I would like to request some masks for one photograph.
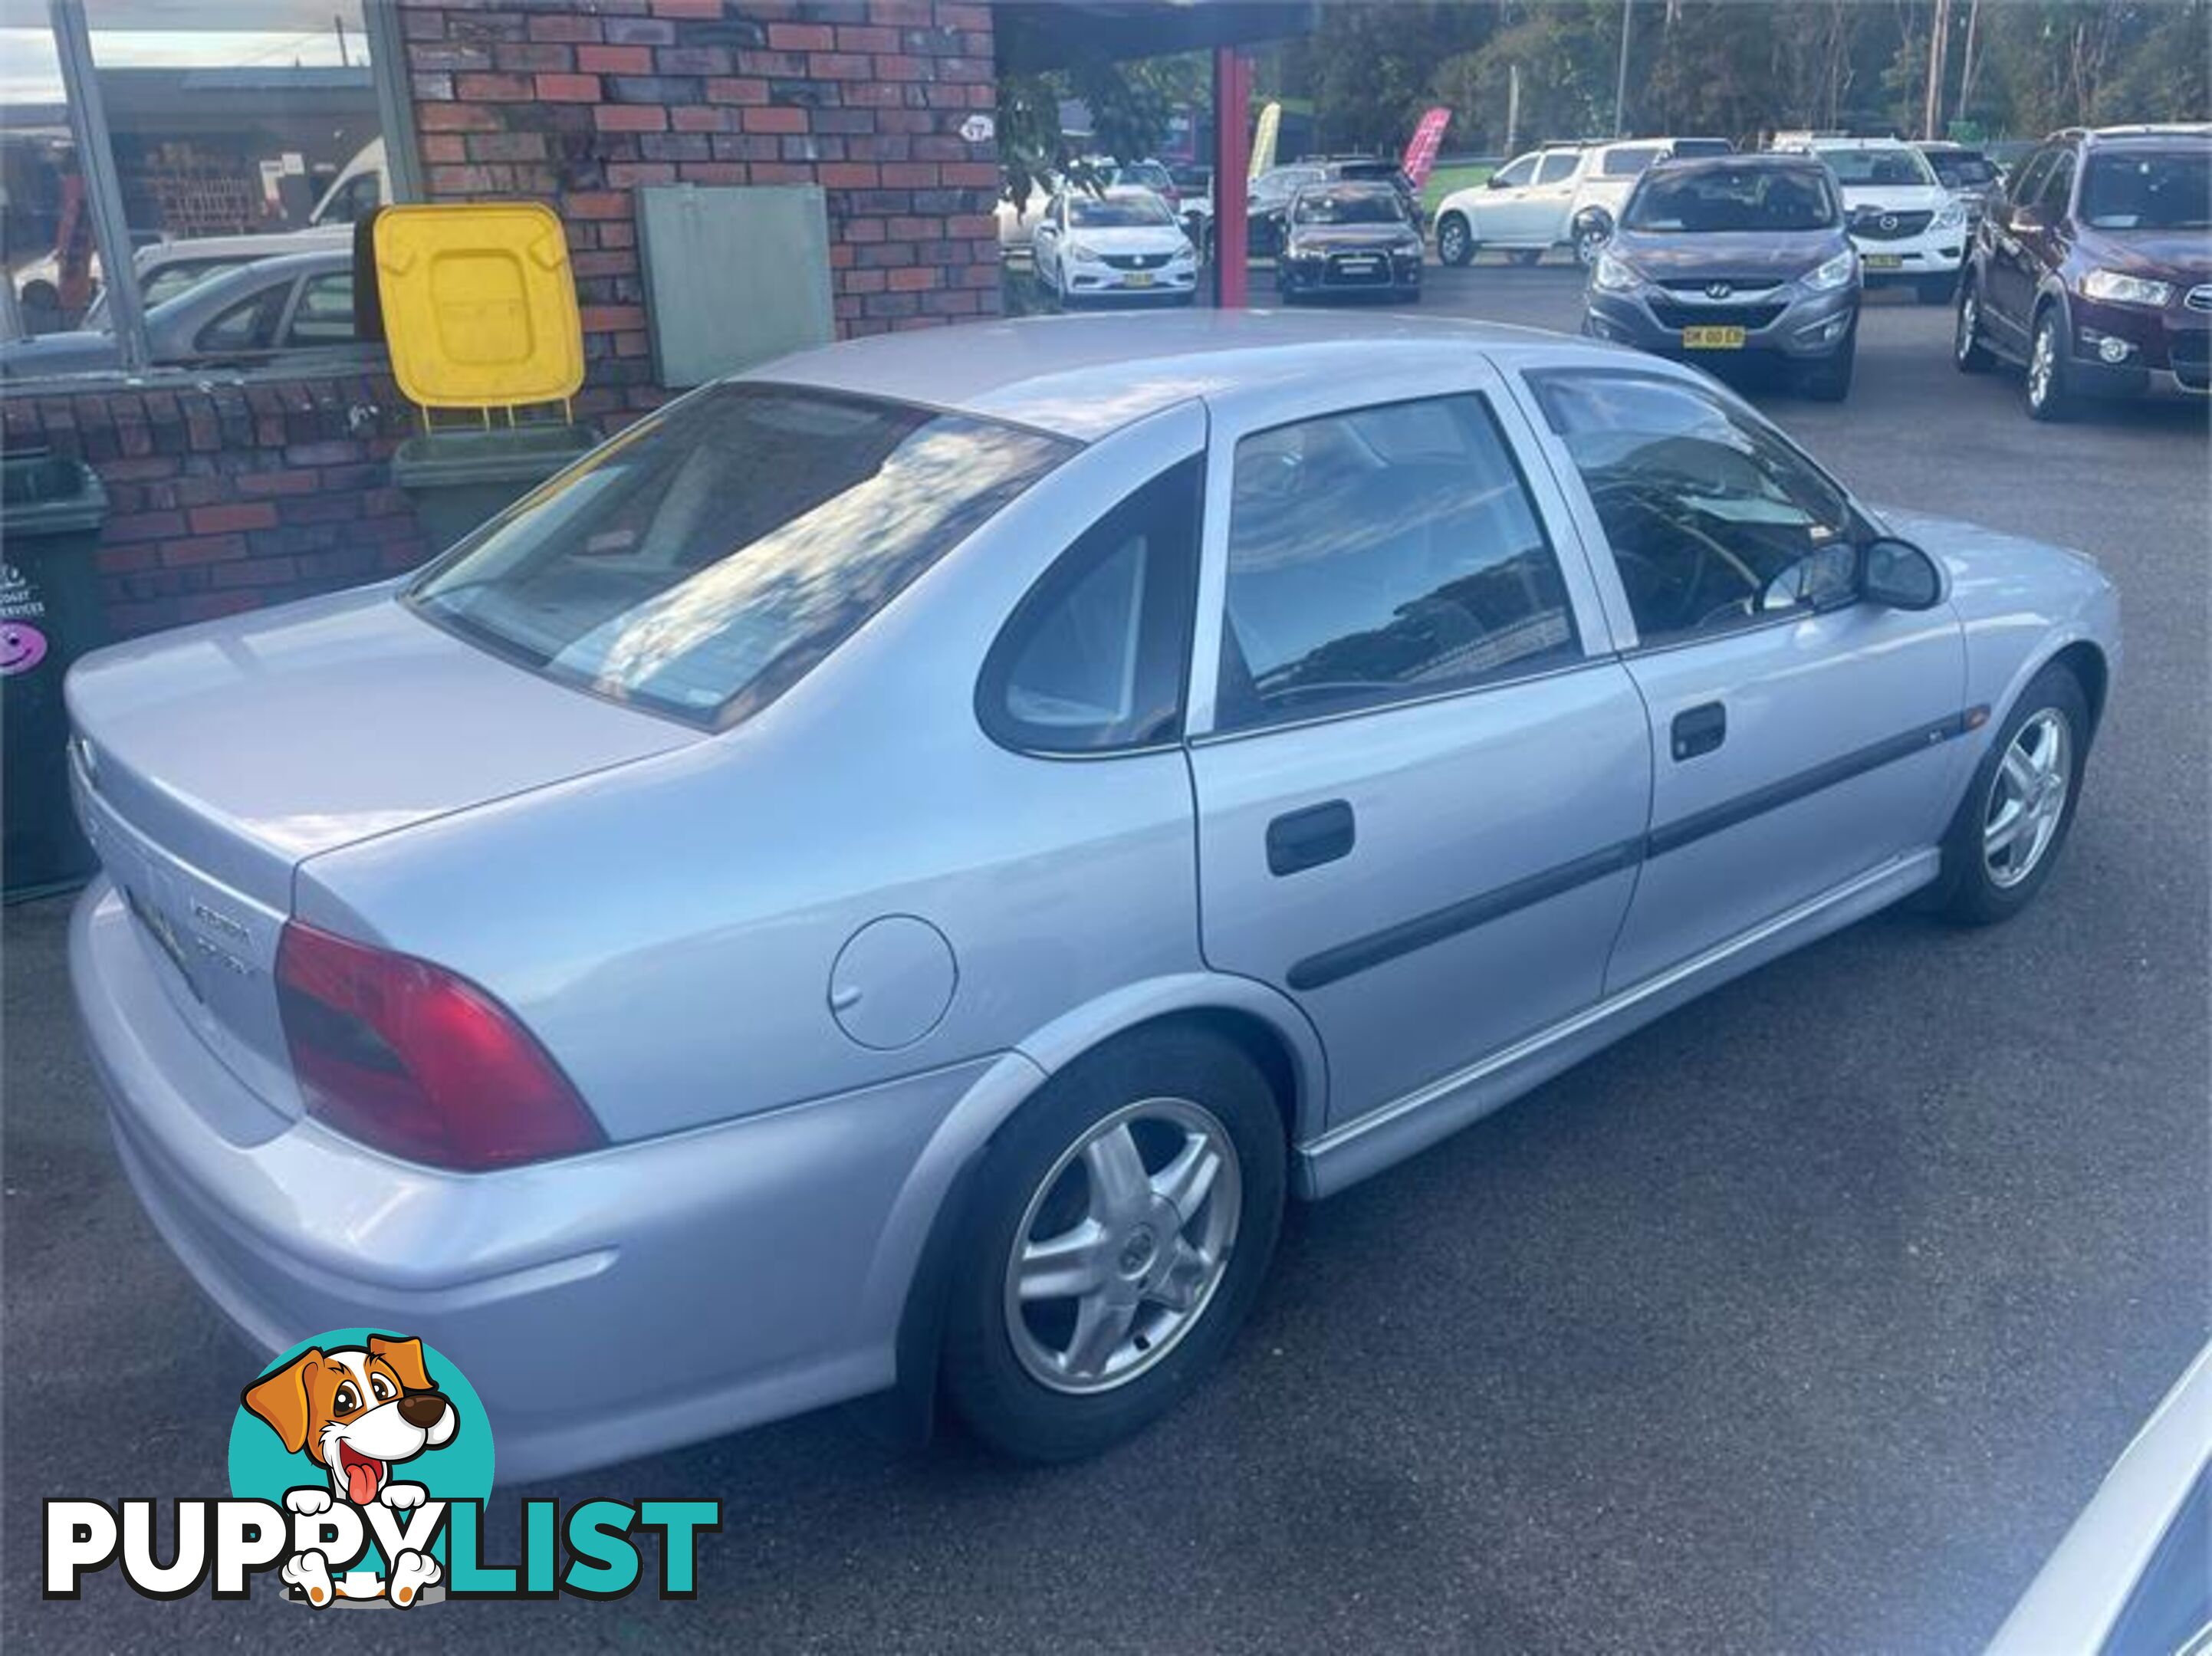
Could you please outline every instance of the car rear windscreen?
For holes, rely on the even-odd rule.
[[[770,384],[730,384],[700,391],[631,428],[433,564],[409,589],[408,602],[425,617],[524,665],[608,698],[710,727],[730,725],[773,701],[943,555],[1070,454],[1077,446],[1044,434],[888,401]]]
[[[1700,167],[1693,170],[1663,169],[1647,174],[1626,209],[1624,222],[1628,230],[1659,233],[1806,232],[1834,227],[1840,213],[1825,173],[1813,167],[1778,167],[1754,163],[1741,166]]]

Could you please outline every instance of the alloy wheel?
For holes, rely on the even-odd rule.
[[[1978,320],[1978,300],[1971,286],[1960,298],[1954,351],[1957,360],[1963,363],[1969,360],[1976,348]]]
[[[2055,327],[2046,319],[2038,326],[2034,336],[2027,372],[2027,394],[2032,406],[2040,409],[2049,403],[2057,371],[2057,341]]]
[[[1032,1379],[1059,1392],[1097,1393],[1123,1386],[1155,1366],[1200,1321],[1226,1273],[1243,1216],[1243,1172],[1229,1130],[1210,1111],[1188,1100],[1161,1097],[1131,1103],[1099,1120],[1058,1159],[1034,1192],[1018,1228],[1004,1278],[1005,1319],[1016,1357]]]
[[[2045,707],[2024,722],[2011,741],[1992,780],[1982,829],[1984,858],[1990,882],[2002,890],[2019,885],[2039,865],[2063,822],[2071,782],[2071,736],[2066,716],[2056,708]]]

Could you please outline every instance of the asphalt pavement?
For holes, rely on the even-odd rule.
[[[1856,388],[1840,407],[1754,387],[1755,400],[1869,498],[2075,545],[2100,557],[2122,589],[2127,650],[2065,862],[2034,908],[2005,929],[1960,933],[1908,913],[1881,916],[1708,997],[1406,1166],[1291,1218],[1269,1288],[1224,1370],[1193,1403],[1133,1445],[1094,1463],[1048,1471],[1007,1468],[955,1438],[917,1456],[880,1449],[838,1412],[805,1418],[520,1494],[718,1495],[726,1530],[703,1547],[696,1601],[431,1606],[348,1619],[338,1648],[902,1650],[1971,1652],[1984,1641],[2208,1329],[2208,443],[2202,410],[2123,407],[2058,428],[2031,424],[2013,379],[1960,377],[1948,361],[1948,311],[1883,299],[1865,315]],[[222,1492],[230,1415],[258,1357],[210,1309],[154,1235],[118,1173],[66,1003],[61,902],[5,915],[4,1373],[0,1631],[27,1651],[276,1647],[331,1632],[264,1589],[251,1604],[153,1603],[100,1577],[74,1604],[38,1601],[40,1497]],[[1571,270],[1434,271],[1431,307],[1558,327],[1577,315]],[[743,1318],[759,1260],[702,1261],[697,1315]]]

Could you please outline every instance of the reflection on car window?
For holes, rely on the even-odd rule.
[[[642,422],[433,565],[410,591],[417,609],[508,657],[608,697],[705,724],[736,722],[774,701],[910,582],[1072,452],[1073,446],[1041,434],[875,399],[763,384],[729,384],[690,397]]]
[[[1048,752],[1091,752],[1170,740],[1179,729],[1184,669],[1188,661],[1199,533],[1202,463],[1194,457],[1142,487],[1090,529],[1064,554],[1010,624],[987,670],[982,694],[988,726],[1014,747]]]
[[[1230,531],[1218,725],[1224,730],[1397,701],[1574,661],[1580,651],[1560,569],[1518,472],[1483,400],[1464,396],[1391,404],[1303,422],[1249,436],[1237,444]]]
[[[1819,152],[1839,180],[1846,187],[1873,186],[1924,186],[1935,184],[1936,177],[1919,152],[1908,149],[1837,149]]]
[[[149,308],[186,292],[204,282],[240,268],[252,261],[242,259],[182,261],[162,265],[152,273],[142,285],[141,303]]]
[[[228,309],[200,331],[193,343],[196,351],[210,354],[264,350],[272,348],[283,307],[290,291],[289,285],[280,282]]]
[[[1539,184],[1549,184],[1562,181],[1572,176],[1579,164],[1580,157],[1575,151],[1553,152],[1546,155],[1540,166],[1535,181]]]
[[[2081,217],[2092,227],[2106,230],[2199,230],[2212,227],[2212,152],[2198,151],[2093,155],[2089,161],[2081,191]]]
[[[1494,176],[1499,187],[1517,187],[1528,184],[1534,173],[1538,158],[1534,155],[1522,157],[1509,164]]]
[[[1085,195],[1071,196],[1068,200],[1068,220],[1071,227],[1095,228],[1143,227],[1174,224],[1174,218],[1164,202],[1154,194],[1130,194],[1098,198]]]
[[[1616,149],[1607,153],[1601,168],[1603,175],[1608,177],[1632,177],[1639,175],[1650,167],[1660,152],[1655,148],[1639,147],[1630,149]]]
[[[1548,422],[1564,441],[1599,514],[1643,644],[1668,643],[1826,599],[1855,575],[1855,516],[1842,494],[1770,428],[1689,383],[1650,376],[1577,370],[1530,376]]]
[[[352,343],[356,341],[351,271],[340,271],[309,278],[305,283],[286,332],[285,344],[294,347],[309,347]]]
[[[2036,197],[2036,203],[2046,216],[2054,220],[2066,212],[2071,197],[2076,168],[2074,155],[2069,151],[2061,153],[2055,165],[2045,177]]]
[[[1394,224],[1404,222],[1403,210],[1395,191],[1385,187],[1338,189],[1315,187],[1301,192],[1296,200],[1292,216],[1298,224],[1332,225],[1365,225]]]
[[[1748,163],[1683,173],[1668,170],[1650,174],[1638,189],[1624,214],[1625,226],[1632,230],[1690,233],[1802,232],[1834,227],[1840,217],[1824,175],[1814,167]]]

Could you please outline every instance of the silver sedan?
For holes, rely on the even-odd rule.
[[[1417,1151],[1716,984],[1911,895],[1974,924],[2016,914],[2057,870],[2119,649],[2113,588],[2086,559],[2019,538],[1866,505],[1743,403],[1695,373],[1584,341],[1444,322],[1212,314],[995,324],[832,346],[702,389],[630,428],[413,579],[145,640],[87,658],[70,678],[75,797],[106,867],[76,914],[72,974],[129,1178],[191,1274],[264,1346],[346,1324],[417,1332],[465,1368],[498,1423],[502,1473],[520,1479],[635,1455],[861,1394],[945,1396],[990,1444],[1046,1459],[1097,1451],[1161,1414],[1221,1356],[1260,1287],[1287,1197],[1323,1198]]]

